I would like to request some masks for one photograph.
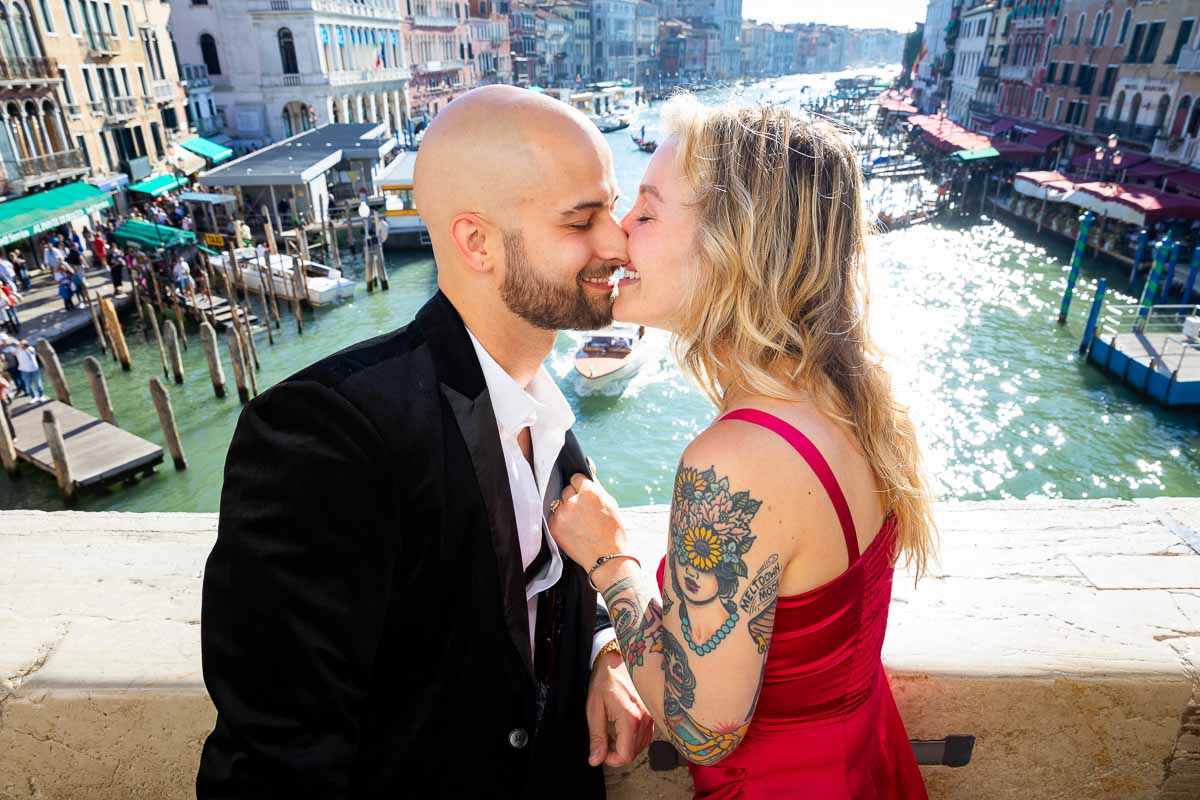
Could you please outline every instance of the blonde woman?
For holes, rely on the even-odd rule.
[[[931,514],[912,422],[895,399],[867,331],[862,183],[854,152],[835,129],[777,108],[711,109],[677,97],[665,113],[670,135],[651,161],[633,209],[621,223],[629,236],[630,264],[613,311],[617,319],[671,330],[681,363],[718,405],[718,418],[684,450],[673,492],[668,550],[657,579],[629,556],[618,507],[599,486],[576,474],[550,519],[552,535],[572,560],[586,567],[608,605],[626,662],[642,699],[691,765],[696,795],[705,798],[925,798],[925,788],[880,662],[895,561],[902,556],[921,572],[932,549]]]

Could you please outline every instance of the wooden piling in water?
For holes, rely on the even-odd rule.
[[[76,488],[71,472],[65,444],[59,425],[53,412],[48,409],[43,411],[42,422],[45,439],[53,461],[56,480],[64,503],[68,506],[74,505],[76,500]]]
[[[91,291],[85,286],[83,290],[87,308],[97,336],[98,345],[101,353],[106,355],[107,351],[105,331],[102,327],[91,298]]]
[[[108,388],[102,365],[96,358],[89,356],[84,359],[83,365],[90,386],[96,408],[101,419],[110,424],[117,425]]]
[[[269,303],[267,285],[274,281],[268,281],[260,268],[259,276],[261,305],[263,309],[269,343],[272,347],[274,344],[271,321],[271,309]],[[266,266],[269,266],[269,262]]]
[[[178,338],[173,320],[164,320],[162,324],[163,339],[175,384],[184,384],[184,371]]]
[[[144,307],[146,322],[149,328],[153,330],[158,349],[160,356],[160,361],[163,372],[164,378],[169,375],[165,350],[160,330],[158,326],[156,314],[152,305],[147,301]]]
[[[163,432],[165,441],[168,451],[171,455],[176,470],[185,470],[187,466],[172,407],[168,390],[157,377],[151,377],[150,382],[150,392]]]
[[[226,330],[227,345],[231,358],[237,390],[240,402],[244,404],[250,401],[245,375],[245,361],[238,331],[235,325]]]
[[[56,396],[58,400],[68,405],[72,405],[69,387],[59,359],[55,350],[48,340],[40,339],[36,344],[36,350],[42,361],[51,382],[54,387]]]
[[[123,371],[131,371],[131,356],[115,306],[110,298],[100,298],[99,305],[112,341],[112,346]]]
[[[143,318],[143,314],[136,272],[131,266],[128,270],[132,290],[134,306],[140,323],[144,322]]]
[[[186,336],[183,332],[185,326],[182,311],[183,300],[182,291],[178,291],[174,298],[174,314],[178,328],[180,338],[184,340],[183,347],[187,349],[186,340]]]
[[[0,404],[0,465],[9,477],[15,479],[18,475],[18,458],[7,408]]]
[[[383,251],[383,243],[388,234],[388,227],[386,221],[376,211],[373,216],[375,231],[375,247],[377,262],[378,275],[382,290],[386,292],[390,290]]]
[[[206,357],[210,377],[216,398],[223,398],[226,392],[225,385],[225,378],[219,354],[215,328],[207,322],[203,322],[200,327],[200,337],[201,345]]]

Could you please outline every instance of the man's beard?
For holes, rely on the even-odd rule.
[[[571,329],[576,330],[592,330],[605,327],[612,323],[612,303],[608,296],[591,297],[579,280],[571,287],[560,286],[542,277],[530,263],[524,244],[523,235],[519,232],[504,232],[503,237],[506,256],[506,273],[500,289],[502,298],[509,310],[536,327],[549,330]]]

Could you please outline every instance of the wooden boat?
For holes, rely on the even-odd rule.
[[[586,340],[575,356],[575,372],[589,390],[598,390],[632,377],[640,368],[642,360],[639,351],[639,345],[644,335],[644,328],[633,328],[614,325],[608,328],[593,332]]]
[[[237,280],[240,287],[256,293],[260,291],[264,283],[259,276],[264,274],[264,267],[269,269],[271,284],[277,298],[290,301],[298,295],[293,271],[300,260],[288,255],[280,254],[263,256],[269,266],[258,259],[254,248],[241,248],[236,251],[238,267]],[[303,264],[307,291],[304,299],[312,306],[327,305],[344,298],[352,298],[356,287],[354,282],[344,277],[340,270],[307,259]]]
[[[656,141],[642,138],[634,135],[632,138],[639,150],[648,153],[654,153],[656,150],[658,145]]]

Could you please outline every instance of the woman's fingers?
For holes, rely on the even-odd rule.
[[[575,491],[581,493],[586,482],[590,481],[589,477],[582,473],[575,473],[570,480],[570,486],[574,488]]]

